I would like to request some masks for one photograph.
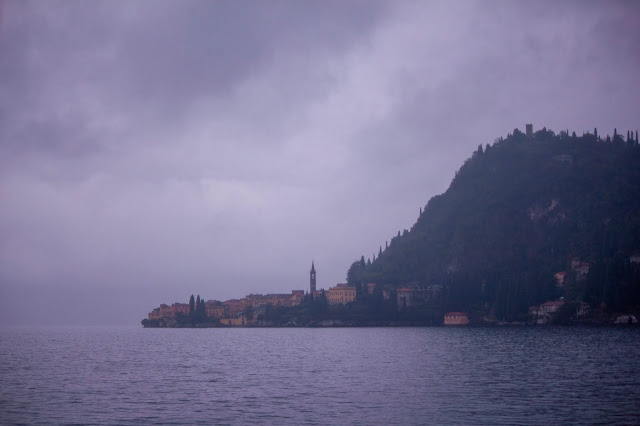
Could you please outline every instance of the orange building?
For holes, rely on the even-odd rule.
[[[300,304],[303,302],[304,296],[304,290],[294,290],[292,291],[291,300],[291,306],[295,306]]]
[[[175,303],[172,305],[173,313],[174,311],[174,316],[177,314],[189,315],[190,311],[190,306],[189,304],[179,303]]]
[[[205,302],[205,313],[206,317],[211,318],[222,318],[224,315],[225,307],[221,302],[217,301],[210,300]]]
[[[148,315],[148,319],[151,320],[157,320],[163,318],[161,313],[160,308],[154,308]]]
[[[224,302],[224,307],[225,317],[236,317],[246,306],[246,302],[236,299],[231,299]]]
[[[330,287],[326,294],[327,299],[329,304],[345,304],[353,302],[356,300],[356,288],[345,284],[338,284],[334,287]]]
[[[174,304],[170,306],[165,304],[161,304],[160,307],[153,309],[148,315],[149,320],[155,320],[164,318],[169,319],[174,319],[178,313],[181,313],[187,315],[189,314],[189,305],[187,304],[174,303]]]

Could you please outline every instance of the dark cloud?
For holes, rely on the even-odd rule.
[[[399,230],[410,227],[428,198],[445,190],[455,172],[475,148],[531,121],[537,127],[582,131],[597,126],[601,134],[637,126],[640,92],[635,71],[640,66],[638,8],[634,2],[454,2],[322,2],[150,1],[128,2],[3,2],[0,33],[0,303],[0,318],[7,323],[134,323],[155,305],[200,293],[203,297],[225,299],[253,292],[282,292],[306,287],[309,262],[315,258],[321,287],[343,281],[350,262],[361,255],[370,256]]]

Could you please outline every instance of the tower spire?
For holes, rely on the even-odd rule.
[[[310,293],[313,297],[313,295],[316,290],[316,273],[313,259],[312,261],[312,266],[310,272]]]

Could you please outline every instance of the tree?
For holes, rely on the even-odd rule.
[[[630,264],[613,259],[616,253],[628,254],[640,248],[640,169],[640,148],[637,143],[625,144],[616,129],[614,144],[594,143],[602,138],[595,127],[593,132],[578,136],[563,130],[559,135],[544,129],[535,133],[535,143],[514,130],[514,135],[484,151],[482,161],[466,161],[446,193],[431,199],[410,231],[398,232],[382,256],[379,250],[374,264],[367,262],[359,272],[361,281],[398,287],[412,281],[444,285],[443,295],[437,304],[476,310],[495,309],[498,317],[515,320],[526,314],[527,307],[563,296],[568,300],[586,294],[594,307],[604,302],[611,309],[632,309],[640,304],[640,285],[632,273],[622,270]],[[591,265],[590,279],[573,282],[568,275],[565,286],[559,289],[553,279],[553,273],[571,270],[567,263],[575,255]],[[486,289],[481,290],[484,281]]]
[[[253,319],[254,314],[254,310],[252,306],[250,305],[246,307],[244,311],[244,315],[247,320],[252,321]],[[268,310],[271,306],[271,304],[269,304],[268,303],[267,308]]]
[[[197,321],[202,322],[206,321],[205,300],[200,298],[198,294],[198,298],[196,302],[196,317]]]
[[[364,269],[363,263],[365,259],[361,259],[361,261],[357,261],[353,262],[347,273],[347,282],[350,286],[354,286],[360,283],[362,279],[362,273]]]
[[[195,301],[193,293],[190,297],[189,304],[189,313],[192,314],[195,310]]]

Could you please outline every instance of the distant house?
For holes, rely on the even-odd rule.
[[[589,272],[590,268],[590,264],[587,262],[583,262],[578,258],[576,257],[571,260],[571,267],[575,274],[577,280],[581,280],[585,279]]]
[[[187,304],[179,303],[175,303],[170,306],[165,304],[161,304],[160,307],[153,309],[148,315],[148,320],[169,319],[175,319],[177,314],[189,315],[190,310],[190,306]]]
[[[230,299],[223,303],[225,310],[225,317],[229,318],[237,316],[244,308],[247,303],[237,299]]]
[[[388,289],[383,289],[382,294],[383,294],[383,298],[386,302],[386,300],[390,300],[391,298],[392,291]]]
[[[291,301],[291,305],[294,306],[301,304],[304,298],[304,290],[292,290]]]
[[[414,289],[406,287],[397,289],[396,293],[397,305],[399,309],[404,309],[412,305],[414,297]]]
[[[189,315],[190,311],[190,305],[185,303],[175,303],[171,306],[174,312],[174,317],[176,313],[177,314]]]
[[[561,300],[556,301],[549,301],[542,304],[538,306],[534,306],[530,307],[528,311],[531,319],[531,322],[535,324],[547,324],[551,319],[554,314],[563,306],[565,302]]]
[[[580,280],[585,279],[589,272],[590,268],[590,267],[589,263],[585,262],[581,262],[579,266],[575,268],[576,278],[578,280]]]
[[[554,274],[554,276],[556,280],[557,286],[561,287],[562,286],[563,286],[565,282],[566,276],[567,275],[565,271],[559,271]]]
[[[469,324],[469,320],[467,315],[462,312],[449,312],[444,315],[444,325],[465,325]]]
[[[151,320],[158,320],[162,318],[163,318],[160,308],[154,308],[148,315],[148,319]]]
[[[243,316],[239,316],[239,317],[232,318],[228,318],[224,319],[223,324],[231,326],[244,326],[245,324],[245,320]]]
[[[366,289],[368,294],[373,294],[375,290],[376,286],[376,284],[374,283],[367,283],[366,285]]]
[[[532,306],[528,308],[528,312],[531,317],[533,318],[537,318],[539,311],[539,306]]]
[[[347,284],[338,284],[334,287],[330,287],[326,294],[327,300],[329,304],[345,304],[353,302],[356,300],[356,288]]]
[[[557,301],[550,301],[546,302],[541,305],[540,306],[539,312],[543,314],[549,314],[557,312],[564,304],[566,302],[559,300]]]
[[[635,315],[625,314],[621,315],[620,315],[615,319],[614,324],[622,325],[633,324],[638,324],[638,321]]]
[[[225,307],[221,302],[212,300],[205,301],[205,314],[207,318],[223,318],[225,311]]]

